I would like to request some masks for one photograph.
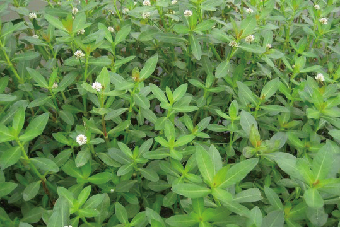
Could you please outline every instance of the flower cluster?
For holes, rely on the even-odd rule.
[[[79,146],[83,145],[87,143],[87,137],[85,135],[81,134],[80,134],[76,137],[76,141],[79,145]]]
[[[52,89],[54,89],[58,88],[58,84],[56,83],[55,82],[52,86]]]
[[[98,91],[98,92],[102,90],[102,84],[98,82],[94,82],[92,85],[92,88]]]
[[[77,59],[79,59],[83,57],[85,57],[85,55],[81,50],[77,50],[74,54],[75,55]]]
[[[77,34],[79,35],[83,35],[85,33],[85,29],[82,29],[78,31]]]
[[[320,10],[320,6],[316,4],[315,6],[314,4],[314,7],[316,10]]]
[[[40,37],[37,35],[32,35],[32,38],[34,38],[38,39]]]
[[[36,13],[32,12],[30,13],[29,14],[29,18],[32,19],[37,19],[37,17]]]
[[[192,11],[190,10],[185,10],[184,12],[184,16],[187,17],[193,16],[192,15]]]
[[[178,1],[176,0],[172,0],[172,5],[176,4]]]
[[[328,23],[328,19],[326,18],[320,18],[319,21],[321,24],[327,24]]]
[[[143,3],[144,6],[151,6],[151,2],[148,0],[144,0]]]
[[[72,14],[76,15],[74,14],[78,13],[79,10],[77,9],[79,8],[73,7],[72,12]]]
[[[230,47],[239,47],[238,43],[235,41],[231,41],[229,44]]]
[[[314,78],[317,80],[321,82],[325,81],[324,75],[322,73],[318,73],[316,77]]]
[[[254,41],[255,39],[254,35],[250,35],[246,37],[245,40],[247,43],[250,43]]]
[[[146,19],[150,17],[151,15],[151,13],[149,12],[143,12],[142,16],[144,20],[145,19]]]
[[[107,28],[109,32],[113,33],[115,31],[113,27],[111,26],[110,26]]]
[[[253,9],[249,8],[247,8],[246,11],[249,15],[250,14],[254,12]]]

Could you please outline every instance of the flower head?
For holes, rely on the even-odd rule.
[[[74,14],[78,13],[79,10],[77,9],[79,8],[73,7],[72,12],[72,14]]]
[[[83,35],[85,33],[85,29],[82,29],[78,31],[77,34],[79,35]]]
[[[319,21],[321,24],[327,24],[328,23],[328,19],[326,18],[320,18]]]
[[[245,40],[246,42],[250,43],[254,41],[255,39],[254,35],[250,35],[246,37]]]
[[[325,81],[325,79],[322,73],[318,73],[316,77],[315,75],[315,79],[321,82],[324,81]]]
[[[266,48],[271,49],[272,47],[272,46],[269,42],[267,45],[266,43]]]
[[[77,50],[74,54],[75,55],[77,59],[84,57],[85,57],[85,55],[81,50]]]
[[[134,0],[134,6],[138,5],[137,4],[136,0],[135,2]]]
[[[249,8],[247,8],[246,11],[249,15],[250,14],[254,12],[253,9]]]
[[[172,0],[172,5],[176,4],[178,1],[176,0]]]
[[[58,88],[58,84],[56,83],[55,82],[52,86],[52,89],[54,89]]]
[[[144,0],[143,3],[144,6],[151,6],[151,2],[148,0]]]
[[[30,13],[29,14],[29,18],[32,19],[36,19],[37,17],[36,13],[32,12]]]
[[[184,16],[187,17],[193,16],[192,15],[192,11],[190,10],[185,10],[184,12]]]
[[[86,144],[87,142],[87,137],[84,135],[83,134],[79,134],[76,138],[76,141],[80,146]]]
[[[114,189],[110,189],[110,192],[113,193],[114,193],[115,190]]]
[[[112,26],[110,26],[106,29],[108,29],[108,31],[113,33],[115,30]]]
[[[128,8],[123,8],[122,12],[124,13],[122,14],[126,14],[130,11],[129,10]]]
[[[317,10],[320,10],[320,6],[317,4],[315,6],[314,4],[314,8]]]
[[[230,47],[239,47],[238,43],[235,41],[231,41],[229,44]]]
[[[98,92],[102,90],[102,84],[98,82],[94,82],[92,85],[92,88],[98,91]]]
[[[150,17],[151,15],[151,13],[149,12],[143,12],[142,16],[144,20],[145,19],[146,19]]]
[[[40,37],[37,35],[32,35],[32,37],[38,39]]]

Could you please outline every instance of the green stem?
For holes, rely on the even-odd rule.
[[[19,76],[11,61],[8,56],[4,48],[4,46],[2,42],[1,43],[1,39],[0,42],[1,50],[2,50],[5,57],[6,61],[9,66],[9,67],[17,79],[18,79],[19,83],[24,83],[23,79]]]

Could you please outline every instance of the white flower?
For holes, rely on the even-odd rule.
[[[34,38],[38,39],[40,37],[37,35],[32,35],[32,38]]]
[[[326,18],[320,18],[319,21],[321,24],[327,24],[328,23],[328,19]]]
[[[142,16],[143,18],[144,19],[148,18],[152,15],[151,14],[150,12],[143,12]]]
[[[148,0],[144,0],[143,3],[144,6],[151,6],[151,2]]]
[[[109,29],[107,30],[113,33],[115,31],[113,27],[111,26],[110,26],[106,29]]]
[[[179,1],[175,0],[172,0],[172,3],[173,5],[177,3]]]
[[[247,8],[246,11],[249,15],[250,14],[254,12],[253,9],[249,8]]]
[[[74,54],[75,55],[77,59],[84,57],[85,57],[85,55],[81,50],[77,50]]]
[[[59,0],[56,4],[59,6],[61,6],[61,2]]]
[[[110,10],[108,10],[110,14],[114,15],[114,11]]]
[[[272,47],[272,45],[268,43],[267,45],[266,43],[266,48],[271,49]]]
[[[185,10],[184,12],[184,16],[187,17],[193,16],[192,15],[192,11],[190,10]]]
[[[29,14],[29,18],[32,19],[36,19],[37,17],[36,13],[32,12],[30,13]]]
[[[295,68],[295,65],[292,65],[292,68]]]
[[[250,35],[246,37],[245,40],[246,42],[250,43],[254,41],[255,39],[254,35]]]
[[[55,82],[52,86],[52,89],[54,89],[58,88],[58,84],[56,83]]]
[[[76,141],[80,146],[86,144],[87,142],[87,137],[84,135],[83,134],[79,134],[76,138]]]
[[[134,0],[134,6],[138,5],[137,4],[136,0],[135,2]]]
[[[237,42],[235,41],[231,41],[229,44],[229,46],[234,47],[238,47],[239,46]]]
[[[316,10],[320,10],[320,6],[316,4],[315,6],[314,4],[314,7]]]
[[[102,84],[98,82],[94,82],[92,85],[92,88],[98,91],[98,92],[102,90]]]
[[[122,10],[123,14],[127,14],[129,11],[129,9],[127,8],[125,8]]]
[[[325,79],[322,73],[318,73],[316,77],[315,78],[316,80],[321,81],[325,81]]]
[[[72,14],[74,14],[78,13],[79,10],[75,7],[73,7],[72,12]]]
[[[110,189],[110,192],[113,193],[114,193],[115,190],[114,189]]]
[[[80,30],[76,33],[79,35],[83,35],[85,32],[85,30],[83,29]]]

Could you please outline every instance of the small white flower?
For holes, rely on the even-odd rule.
[[[326,18],[320,18],[319,21],[321,24],[327,24],[328,23],[328,19]]]
[[[176,0],[172,0],[172,5],[176,4],[178,1]]]
[[[125,8],[122,10],[123,14],[127,14],[129,11],[129,9],[127,8]]]
[[[109,14],[110,14],[114,15],[114,11],[110,10],[108,10]]]
[[[134,6],[138,5],[137,4],[136,0],[135,2],[134,0]]]
[[[325,81],[325,79],[322,73],[318,73],[316,77],[315,78],[316,80],[321,81]]]
[[[85,55],[81,50],[77,50],[74,54],[75,55],[77,59],[84,57],[85,57]]]
[[[114,193],[115,190],[114,189],[110,189],[110,192],[113,193]]]
[[[56,4],[59,6],[61,6],[61,2],[58,1]]]
[[[151,2],[148,0],[144,0],[143,3],[144,6],[151,6]]]
[[[250,43],[254,41],[255,39],[254,35],[250,35],[246,37],[245,40],[246,42]]]
[[[149,12],[143,12],[142,16],[144,20],[145,19],[146,19],[150,17],[151,15],[151,13]]]
[[[85,29],[82,29],[78,31],[77,34],[79,35],[83,35],[85,33]]]
[[[111,26],[110,26],[106,29],[109,29],[107,30],[113,33],[115,31],[113,27]]]
[[[238,47],[239,46],[237,42],[235,41],[231,41],[229,44],[229,46],[234,47]]]
[[[247,8],[246,11],[249,15],[250,14],[254,12],[253,9],[249,8]]]
[[[315,6],[314,4],[314,8],[317,10],[320,10],[320,6],[317,4]]]
[[[271,49],[272,47],[272,45],[268,43],[267,45],[266,43],[266,48]]]
[[[94,82],[92,85],[92,88],[98,91],[98,92],[102,90],[102,84],[98,82]]]
[[[192,11],[190,10],[185,10],[184,12],[184,16],[187,17],[193,16],[192,15]]]
[[[32,37],[38,39],[40,37],[37,35],[32,35]]]
[[[36,13],[32,12],[30,13],[29,14],[29,18],[32,19],[36,19],[37,17]]]
[[[76,138],[76,141],[80,146],[86,144],[87,142],[87,137],[84,135],[83,134],[79,134]]]
[[[78,13],[79,10],[77,9],[79,8],[73,7],[72,12],[72,14],[74,14]]]
[[[55,82],[52,86],[52,89],[54,89],[58,88],[58,84],[56,83]]]
[[[295,65],[292,65],[292,68],[295,68]]]

